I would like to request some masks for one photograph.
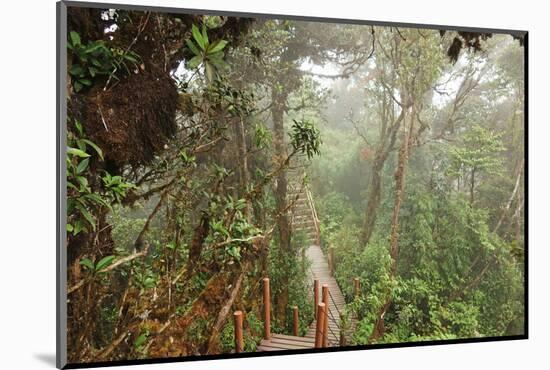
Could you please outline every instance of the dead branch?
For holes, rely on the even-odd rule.
[[[229,297],[219,312],[216,321],[214,325],[210,331],[211,333],[208,342],[207,350],[207,354],[210,354],[213,349],[214,351],[215,344],[218,340],[218,335],[227,321],[228,316],[231,308],[241,288],[242,282],[245,275],[248,269],[249,264],[248,262],[243,265],[240,273],[233,285],[233,288]]]

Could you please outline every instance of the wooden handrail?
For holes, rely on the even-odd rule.
[[[306,186],[305,189],[308,202],[312,215],[313,220],[316,233],[316,237],[318,245],[320,245],[320,230],[319,221],[316,210],[311,193],[309,186]]]
[[[314,279],[314,312],[316,320],[317,318],[317,309],[319,301],[319,286],[320,282],[319,279]]]
[[[323,284],[322,289],[322,301],[325,305],[324,317],[323,322],[323,328],[322,347],[324,348],[328,346],[328,333],[329,325],[328,327],[329,315],[329,289],[328,284]]]

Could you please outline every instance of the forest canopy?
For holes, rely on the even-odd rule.
[[[320,321],[314,290],[315,280],[330,285],[332,303],[324,302],[331,313],[327,347],[524,335],[525,166],[525,96],[523,36],[503,34],[307,21],[69,7],[67,42],[67,236],[67,334],[69,363],[189,356],[265,350],[274,346],[266,330],[274,333],[317,340],[316,324]],[[239,330],[233,315],[237,311],[245,317]],[[267,310],[265,278],[269,278]]]

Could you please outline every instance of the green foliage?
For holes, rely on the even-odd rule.
[[[320,132],[311,121],[305,120],[297,121],[299,120],[293,120],[293,124],[289,135],[291,140],[291,144],[294,150],[307,155],[308,159],[311,159],[315,154],[319,155],[322,142],[320,135]]]
[[[340,241],[338,238],[342,236],[338,232],[343,227],[359,224],[358,218],[354,209],[352,208],[351,203],[346,195],[333,191],[331,191],[324,196],[317,204],[318,213],[320,216],[320,227],[322,240],[332,245],[338,245]]]
[[[127,212],[120,206],[115,206],[109,216],[108,222],[113,225],[112,235],[115,245],[115,249],[118,254],[126,254],[132,251],[134,247],[134,243],[145,223],[146,219]],[[150,230],[151,239],[158,239],[157,230],[154,226]],[[141,211],[138,209],[133,212],[137,213]]]
[[[501,139],[501,135],[495,134],[479,125],[475,125],[463,135],[459,145],[450,149],[451,165],[449,169],[449,174],[456,176],[465,176],[466,173],[473,177],[476,172],[480,174],[482,173],[499,174],[503,166],[502,158],[498,156],[504,149]]]
[[[86,87],[91,87],[95,78],[100,76],[111,75],[116,79],[117,78],[114,74],[115,70],[124,69],[129,75],[131,72],[130,67],[136,69],[140,61],[139,55],[129,50],[124,51],[118,48],[108,46],[106,42],[102,40],[91,41],[85,44],[81,40],[80,35],[72,30],[69,34],[67,46],[74,58],[68,73],[73,77],[73,86],[76,93]]]
[[[141,293],[148,289],[151,289],[155,287],[159,278],[157,274],[153,270],[150,266],[145,266],[145,268],[140,267],[134,268],[134,279],[137,285],[140,289]]]
[[[73,130],[68,131],[66,160],[67,192],[67,210],[68,220],[66,228],[69,233],[76,235],[83,231],[96,230],[96,217],[102,207],[112,210],[112,203],[121,201],[126,195],[126,190],[135,187],[130,183],[124,182],[121,176],[111,176],[107,171],[101,179],[104,185],[103,189],[93,190],[89,180],[95,178],[89,170],[90,160],[103,161],[103,151],[94,143],[86,138],[81,123],[75,119]]]
[[[98,193],[93,191],[86,176],[86,171],[89,165],[91,156],[93,156],[86,151],[93,150],[99,158],[103,159],[102,150],[90,141],[84,138],[82,126],[79,121],[74,122],[75,132],[69,131],[68,140],[68,145],[66,159],[67,192],[68,196],[67,203],[67,214],[68,216],[67,231],[75,235],[79,234],[81,231],[96,230],[96,222],[93,212],[94,208],[105,206],[109,207],[108,201]]]
[[[399,278],[393,292],[393,304],[386,316],[388,332],[383,341],[397,341],[479,337],[490,335],[502,335],[522,317],[522,306],[510,306],[510,297],[522,296],[521,275],[509,250],[500,238],[490,231],[487,224],[487,212],[470,206],[463,198],[450,198],[445,190],[428,193],[413,188],[402,211],[399,274]],[[506,283],[501,279],[504,272]]]
[[[364,192],[368,184],[370,163],[362,158],[361,153],[364,148],[364,144],[355,133],[340,127],[333,129],[324,128],[322,132],[323,141],[322,150],[322,155],[315,157],[312,164],[312,174],[319,180],[312,183],[312,189],[317,193],[323,197],[332,192],[340,193],[349,199],[349,203],[358,214],[364,212],[365,203],[365,196]],[[323,217],[323,211],[320,211],[318,216]]]
[[[335,249],[336,277],[349,303],[345,310],[360,319],[351,343],[364,344],[368,343],[379,308],[385,300],[387,292],[391,292],[392,304],[385,316],[386,333],[379,342],[396,342],[492,336],[521,332],[523,307],[521,303],[523,291],[520,265],[512,252],[514,248],[505,243],[488,228],[488,211],[473,208],[461,197],[450,197],[444,185],[427,194],[417,182],[413,181],[401,212],[400,249],[397,281],[389,280],[390,259],[387,240],[381,239],[378,231],[366,248],[358,246],[359,226],[352,218],[346,217],[350,207],[345,195],[330,192],[319,203],[320,214],[326,211],[329,216],[322,217],[324,236]],[[361,282],[361,295],[353,298],[353,280],[357,276]]]
[[[103,258],[96,264],[95,269],[96,271],[100,271],[112,264],[115,259],[115,256],[111,255]]]
[[[104,188],[107,193],[110,194],[113,200],[118,203],[127,195],[127,190],[135,188],[135,185],[131,183],[125,182],[121,176],[111,176],[109,173],[105,172],[105,175],[102,179]]]
[[[148,325],[143,325],[143,326],[140,330],[139,334],[135,339],[133,345],[133,349],[136,353],[139,359],[140,358],[145,358],[147,354],[146,352],[147,344],[149,340],[150,334],[150,329],[146,326]]]
[[[271,293],[273,297],[280,296],[283,289],[288,289],[288,306],[285,312],[285,327],[277,317],[272,316],[272,331],[289,334],[292,333],[292,306],[298,306],[300,317],[300,324],[299,331],[303,336],[307,330],[309,324],[313,318],[313,310],[310,297],[304,293],[312,290],[308,274],[310,262],[302,260],[301,257],[308,246],[306,236],[300,232],[292,234],[291,247],[292,245],[292,254],[282,250],[276,240],[272,240],[270,244],[268,260],[268,267],[270,282]]]
[[[393,287],[389,277],[390,258],[387,241],[373,240],[366,249],[360,246],[358,240],[359,230],[356,226],[344,224],[334,236],[337,241],[334,245],[335,260],[336,264],[335,274],[337,281],[349,303],[346,307],[346,311],[358,318],[359,322],[351,342],[357,344],[366,344],[371,333],[378,309],[385,299],[385,293]],[[361,291],[358,297],[354,297],[354,278],[359,278]]]
[[[258,124],[255,126],[254,135],[254,142],[257,148],[260,149],[264,149],[268,148],[270,143],[271,143],[272,139],[271,133],[268,130],[263,124]]]
[[[209,86],[210,93],[221,100],[224,105],[231,116],[243,118],[248,118],[254,113],[255,109],[254,93],[245,89],[237,89],[233,87],[229,81],[225,78],[219,77],[214,84]]]
[[[223,60],[224,56],[224,50],[228,42],[222,39],[211,42],[209,41],[206,24],[202,25],[202,33],[196,25],[192,25],[192,34],[193,40],[187,38],[186,43],[189,49],[194,55],[187,63],[187,67],[190,69],[195,69],[202,65],[204,69],[207,80],[212,83],[219,70],[228,68],[227,63]]]
[[[89,270],[94,273],[97,273],[111,265],[114,261],[116,257],[113,255],[109,255],[111,256],[106,256],[104,257],[95,264],[88,258],[85,258],[80,261],[80,265],[84,266],[85,267]]]
[[[222,253],[216,253],[215,255],[218,262],[230,264],[240,261],[242,253],[251,245],[252,238],[262,234],[260,230],[248,221],[243,213],[246,203],[246,199],[235,199],[230,195],[223,197],[219,195],[211,194],[206,194],[209,198],[209,208],[208,212],[211,218],[210,225],[210,232],[206,239],[207,243],[223,245]],[[226,173],[225,169],[220,167],[216,169],[216,173]],[[229,213],[231,222],[228,224],[227,220]]]

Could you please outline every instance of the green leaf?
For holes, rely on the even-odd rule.
[[[228,42],[224,40],[218,40],[210,46],[208,52],[209,54],[213,54],[221,51],[224,49]]]
[[[89,44],[88,45],[84,51],[85,53],[89,54],[101,48],[105,48],[104,44],[102,42],[98,41],[94,42]]]
[[[209,43],[208,35],[207,34],[206,26],[207,25],[203,24],[202,29],[202,35],[205,46],[207,46]]]
[[[77,131],[81,137],[83,135],[83,131],[82,124],[77,120],[74,121],[75,128],[76,126]]]
[[[84,158],[90,157],[91,156],[87,153],[79,149],[71,147],[68,147],[67,150],[67,154]]]
[[[91,146],[97,153],[101,159],[102,160],[104,160],[103,153],[101,149],[98,145],[87,139],[82,139],[82,141]]]
[[[197,26],[195,25],[192,26],[192,31],[193,37],[197,43],[199,47],[203,50],[205,50],[205,42]]]
[[[125,54],[124,56],[124,60],[125,59],[133,63],[137,64],[138,62],[138,60],[133,56],[129,54]]]
[[[88,258],[85,258],[80,261],[80,265],[82,265],[89,269],[93,271],[94,269],[94,265],[92,261]]]
[[[186,43],[188,47],[196,56],[200,56],[201,54],[201,53],[197,47],[195,45],[189,38],[188,40],[187,38]]]
[[[142,332],[136,339],[134,345],[135,348],[139,348],[144,345],[148,337],[148,333],[145,331],[146,332]]]
[[[155,279],[152,277],[147,277],[144,281],[144,287],[150,289],[155,287],[156,283]]]
[[[88,188],[88,181],[86,177],[82,176],[77,176],[76,179],[79,183],[81,186],[81,188]]]
[[[110,255],[103,258],[97,263],[95,269],[96,271],[100,271],[112,264],[116,257],[114,255]]]
[[[69,34],[70,39],[73,46],[79,46],[81,45],[81,41],[80,37],[78,33],[74,31],[71,31]]]
[[[82,204],[78,203],[77,202],[76,206],[79,210],[82,215],[86,220],[92,228],[93,231],[94,229],[94,232],[96,227],[95,225],[95,221],[92,215]]]
[[[84,141],[82,140],[78,140],[77,143],[78,149],[82,150],[82,151],[86,152],[86,145]]]
[[[71,232],[75,229],[74,228],[72,224],[68,223],[66,225],[66,231],[70,233]]]
[[[79,82],[83,85],[87,86],[91,86],[92,85],[92,81],[88,79],[79,79],[78,82]]]
[[[215,59],[211,61],[212,65],[216,67],[219,71],[220,70],[226,69],[229,65],[226,62],[222,60]]]
[[[79,163],[77,166],[77,174],[80,174],[85,171],[88,166],[89,162],[89,158],[86,158],[80,162]]]
[[[100,205],[103,205],[110,208],[110,204],[98,194],[94,193],[89,193],[91,194],[87,194],[83,195],[83,198],[88,199]]]
[[[91,77],[95,77],[96,73],[98,72],[97,68],[96,68],[92,66],[91,65],[88,69],[89,73],[90,73]]]
[[[213,53],[209,53],[208,55],[208,59],[212,61],[217,60],[215,61],[219,61],[223,60],[224,53],[220,51]]]
[[[77,81],[74,82],[74,86],[75,92],[79,93],[78,92],[83,88],[83,85]]]
[[[92,59],[91,63],[97,67],[101,68],[102,66],[101,62],[98,60],[94,58],[95,59]]]
[[[207,79],[210,82],[212,82],[214,77],[214,72],[213,68],[211,64],[207,62],[205,62],[205,71]]]
[[[84,70],[82,66],[78,64],[73,64],[70,69],[69,72],[71,75],[76,76],[83,76]]]
[[[86,228],[80,220],[77,220],[74,224],[74,228],[73,235],[75,235],[75,236],[81,232],[83,230],[87,230]]]
[[[192,69],[196,69],[202,62],[202,60],[201,56],[196,56],[192,58],[191,58],[188,63],[188,68]]]

